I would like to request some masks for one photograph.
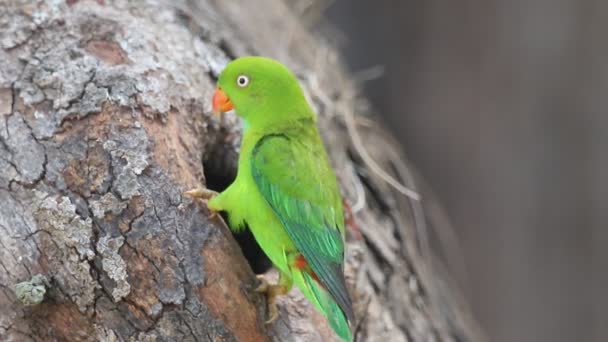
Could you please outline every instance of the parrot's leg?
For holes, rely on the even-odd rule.
[[[261,275],[257,275],[257,277],[261,283],[255,290],[257,292],[266,294],[268,309],[269,317],[265,324],[269,324],[278,318],[278,311],[276,303],[276,299],[278,296],[287,294],[291,288],[293,284],[292,278],[288,275],[280,272],[278,284],[271,284]]]
[[[199,188],[194,189],[184,192],[183,194],[193,198],[199,198],[205,200],[207,204],[209,200],[217,196],[218,194],[217,192],[204,188],[199,187]],[[217,215],[216,211],[212,209],[207,205],[207,207],[210,212],[209,219],[213,218]]]

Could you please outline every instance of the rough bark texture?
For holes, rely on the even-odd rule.
[[[352,150],[344,119],[355,110],[353,85],[343,74],[334,53],[322,39],[311,34],[284,2],[276,0],[232,1],[45,1],[4,1],[0,6],[0,335],[1,341],[128,341],[327,341],[335,339],[325,322],[295,290],[280,301],[280,320],[265,326],[265,300],[253,291],[257,279],[221,218],[209,219],[203,204],[183,197],[181,192],[205,182],[204,172],[222,185],[234,178],[240,133],[238,120],[228,113],[220,122],[209,113],[209,101],[217,74],[232,57],[245,54],[262,54],[281,59],[296,71],[321,117],[320,124],[347,199],[354,207],[358,231],[349,234],[346,271],[358,318],[356,337],[367,341],[477,340],[481,338],[465,309],[420,256],[410,202],[374,175]],[[361,134],[380,165],[398,175],[403,173],[394,162],[397,151],[388,149],[384,132],[363,124]],[[34,305],[41,288],[46,292],[40,305],[24,306],[24,296]],[[34,277],[37,283],[15,286]]]

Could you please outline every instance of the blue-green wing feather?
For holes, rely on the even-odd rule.
[[[344,244],[343,239],[344,226],[341,200],[335,176],[329,164],[321,141],[316,131],[303,131],[304,135],[299,134],[294,137],[284,134],[267,135],[258,141],[252,152],[251,165],[252,175],[259,190],[279,218],[296,247],[304,257],[323,285],[342,310],[349,321],[353,321],[352,305],[346,289],[343,271]]]

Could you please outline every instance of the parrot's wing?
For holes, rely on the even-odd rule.
[[[326,159],[322,144],[305,144],[300,141],[282,134],[265,135],[252,150],[251,165],[253,178],[260,192],[283,224],[289,236],[323,285],[341,308],[349,321],[353,322],[352,306],[346,289],[342,264],[344,252],[343,231],[344,226],[340,196],[335,177]]]

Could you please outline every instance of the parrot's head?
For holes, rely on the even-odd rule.
[[[246,122],[249,127],[261,128],[282,123],[286,123],[295,119],[315,117],[306,100],[302,90],[295,76],[283,64],[268,58],[252,56],[238,58],[228,64],[219,77],[217,85],[212,102],[214,112],[219,113],[234,109]]]

